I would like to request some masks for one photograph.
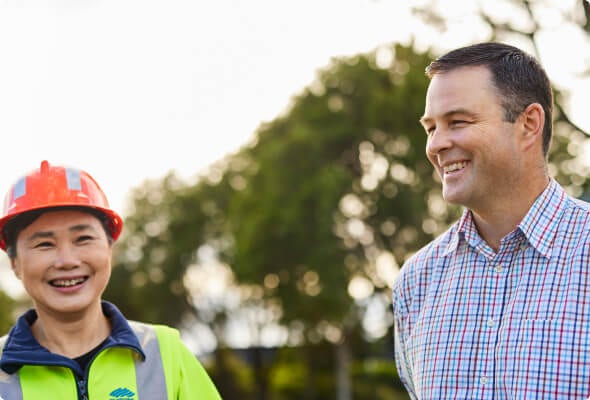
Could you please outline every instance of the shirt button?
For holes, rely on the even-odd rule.
[[[521,243],[520,246],[520,250],[524,251],[525,250],[528,248],[528,243],[524,242],[525,243]]]
[[[487,322],[487,326],[491,328],[492,327],[494,327],[496,323],[495,322],[493,319],[489,319]]]
[[[487,384],[488,380],[489,379],[485,376],[481,376],[483,377],[480,377],[480,381],[481,385],[483,385]]]
[[[501,264],[497,264],[494,268],[495,272],[500,273],[503,271],[503,266]]]

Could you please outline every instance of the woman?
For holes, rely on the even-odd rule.
[[[0,339],[0,400],[73,400],[78,399],[101,400],[160,400],[164,399],[191,400],[219,400],[220,396],[204,369],[181,341],[177,330],[164,326],[128,321],[114,305],[101,299],[110,277],[113,245],[122,231],[122,219],[109,207],[107,199],[95,180],[84,171],[56,166],[43,161],[40,167],[17,181],[6,195],[4,211],[0,219],[0,247],[8,254],[12,268],[32,300],[34,307],[19,318],[7,337]]]

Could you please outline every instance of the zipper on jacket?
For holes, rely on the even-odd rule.
[[[79,389],[79,400],[89,400],[88,393],[88,386],[90,369],[92,364],[97,357],[107,349],[112,346],[107,345],[99,350],[96,354],[94,354],[87,364],[84,372],[84,376],[79,379],[76,377],[77,384]]]
[[[78,379],[76,376],[76,380],[78,389],[79,400],[88,400],[87,387],[87,381],[84,379]]]
[[[88,388],[89,376],[91,367],[96,358],[102,354],[106,350],[114,346],[108,344],[98,350],[87,363],[85,371],[83,371],[83,376],[78,377],[76,373],[75,375],[74,373],[78,388],[79,400],[89,400]]]
[[[79,400],[89,400],[88,393],[88,385],[90,370],[92,365],[98,356],[99,356],[108,349],[113,347],[126,348],[134,351],[136,349],[132,347],[124,345],[115,346],[111,345],[107,345],[101,349],[92,357],[88,363],[83,377],[79,377],[73,369],[72,370],[73,375],[77,385],[78,390],[78,394]]]
[[[115,346],[113,345],[107,345],[102,348],[90,359],[84,372],[84,376],[79,379],[76,377],[77,384],[79,389],[79,396],[80,400],[89,400],[88,393],[88,386],[90,370],[95,360],[103,353],[107,350],[114,347],[122,348],[126,348],[134,351],[135,349],[133,347],[124,345]]]

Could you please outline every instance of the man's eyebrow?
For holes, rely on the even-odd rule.
[[[457,108],[459,109],[450,110],[446,112],[441,116],[446,119],[455,115],[466,115],[471,117],[475,117],[478,115],[477,114],[473,112],[463,108]],[[422,116],[419,120],[419,122],[423,125],[427,124],[433,120],[433,118],[425,116]]]

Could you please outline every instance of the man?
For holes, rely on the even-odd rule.
[[[44,160],[38,170],[33,171],[16,182],[6,195],[5,206],[0,222],[0,247],[7,252],[12,268],[32,300],[34,307],[19,318],[7,337],[0,338],[0,398],[8,400],[112,400],[116,399],[139,400],[220,400],[219,395],[204,369],[181,341],[177,331],[169,327],[128,321],[113,304],[100,300],[110,278],[113,243],[121,233],[123,223],[118,214],[109,208],[106,197],[94,179],[84,171],[50,165]]]
[[[534,58],[515,47],[498,43],[482,43],[457,49],[432,62],[426,71],[430,79],[424,115],[420,120],[427,134],[426,154],[441,178],[443,197],[450,203],[464,206],[464,214],[450,229],[410,258],[405,264],[393,288],[396,361],[401,378],[413,399],[587,399],[590,395],[590,214],[587,205],[570,197],[548,174],[547,157],[552,131],[552,93],[547,74]]]

